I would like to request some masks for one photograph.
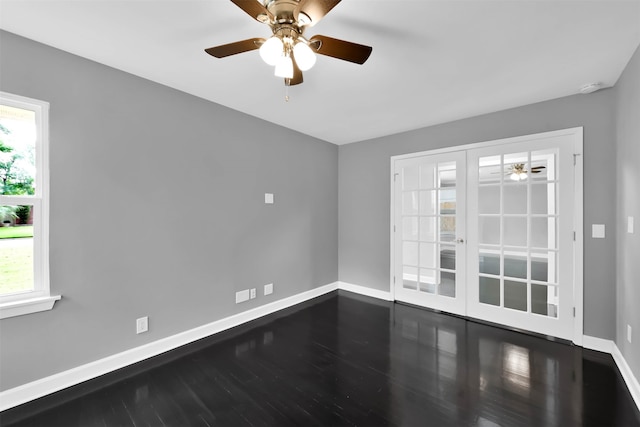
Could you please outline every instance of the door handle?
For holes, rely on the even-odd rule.
[[[464,239],[463,238],[459,238],[454,241],[457,243],[464,243]]]

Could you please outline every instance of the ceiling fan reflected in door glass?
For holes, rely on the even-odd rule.
[[[537,166],[531,167],[529,171],[525,168],[525,164],[521,163],[517,163],[512,165],[506,172],[506,175],[509,175],[510,179],[514,181],[522,181],[527,179],[529,173],[540,173],[546,166]]]
[[[511,164],[505,164],[506,168],[503,172],[498,171],[494,172],[487,172],[493,175],[494,174],[503,174],[513,181],[525,181],[529,176],[529,174],[537,174],[542,172],[547,167],[543,166],[533,166],[528,169],[526,163],[513,163]],[[496,167],[500,167],[497,164]],[[486,167],[482,168],[486,170]]]
[[[271,38],[253,38],[205,49],[207,53],[217,58],[221,58],[258,49],[261,57],[266,63],[275,67],[274,74],[284,79],[285,86],[297,85],[303,82],[302,72],[311,68],[316,62],[316,53],[359,64],[363,64],[369,57],[372,51],[372,47],[320,35],[315,35],[307,39],[303,34],[305,29],[313,26],[338,4],[341,0],[264,0],[264,4],[257,0],[230,0],[256,20],[271,27],[272,34]]]

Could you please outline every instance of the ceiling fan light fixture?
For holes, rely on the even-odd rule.
[[[311,24],[312,20],[306,13],[302,12],[301,11],[298,15],[298,19],[297,19],[299,26],[305,26]]]
[[[514,172],[510,175],[510,179],[514,181],[522,181],[526,180],[528,176],[526,172]]]
[[[276,65],[279,61],[283,54],[283,42],[277,36],[273,36],[263,43],[259,50],[260,55],[264,62],[271,66]]]
[[[293,78],[293,63],[291,58],[285,54],[280,57],[275,65],[275,73],[274,71],[275,76],[285,78],[289,78],[289,79]]]
[[[296,62],[301,71],[306,71],[312,68],[316,61],[316,55],[312,50],[305,42],[299,41],[294,47],[293,52]]]

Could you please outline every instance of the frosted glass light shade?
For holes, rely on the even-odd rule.
[[[313,51],[309,47],[306,43],[302,42],[298,42],[294,47],[293,51],[296,62],[301,71],[306,71],[313,67],[316,61],[316,57]]]
[[[285,78],[293,78],[293,62],[289,56],[281,56],[278,60],[275,66],[275,73],[274,71],[275,76]]]
[[[260,47],[259,52],[262,59],[269,65],[276,65],[279,59],[283,54],[283,44],[281,40],[277,37],[271,37]]]

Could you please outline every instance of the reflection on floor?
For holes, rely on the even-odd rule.
[[[80,385],[0,414],[1,425],[39,426],[220,425],[288,425],[297,426],[318,425],[499,426],[640,425],[640,415],[610,356],[603,354],[404,305],[385,302],[339,291]]]

